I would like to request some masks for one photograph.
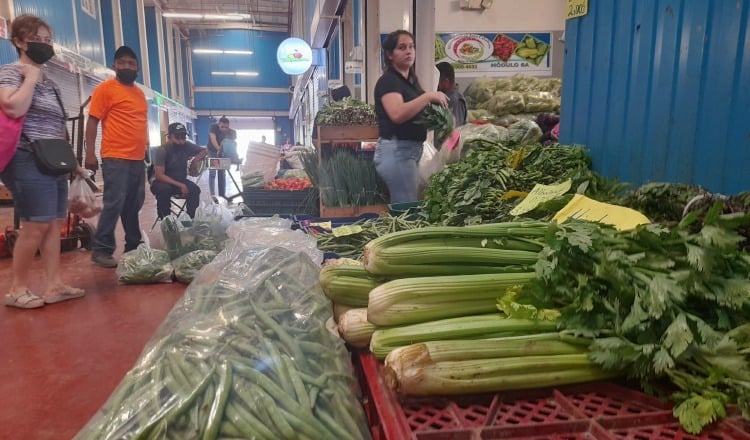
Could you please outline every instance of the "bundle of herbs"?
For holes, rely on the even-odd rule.
[[[637,210],[645,215],[653,222],[675,225],[682,219],[684,208],[695,196],[708,194],[707,191],[696,185],[660,182],[651,182],[627,192],[614,203]]]
[[[416,123],[422,125],[428,130],[433,130],[435,143],[436,145],[440,145],[451,133],[453,131],[454,125],[453,115],[450,109],[433,104],[429,104],[422,112],[421,116]]]
[[[352,98],[348,97],[338,101],[334,101],[330,102],[317,113],[315,121],[318,126],[362,125],[372,126],[377,125],[377,118],[374,110],[374,106]]]
[[[687,432],[697,433],[705,426],[726,415],[726,404],[738,404],[747,418],[750,414],[750,257],[737,247],[743,239],[735,230],[750,220],[747,214],[720,215],[723,207],[720,201],[704,215],[702,227],[696,232],[690,230],[699,215],[691,213],[672,231],[654,223],[623,232],[602,224],[571,220],[561,225],[552,225],[536,267],[537,279],[527,284],[514,299],[515,307],[509,307],[507,301],[501,301],[500,308],[511,317],[529,317],[529,309],[558,309],[560,328],[583,336],[596,338],[588,350],[590,359],[607,369],[627,370],[649,390],[658,381],[668,379],[677,388],[670,396],[677,404],[673,412]]]
[[[345,148],[339,148],[334,151],[330,158],[324,161],[319,170],[319,187],[323,205],[328,207],[365,206],[385,203],[387,188],[382,178],[377,174],[373,161],[366,158],[358,157],[356,153]]]
[[[535,184],[556,184],[571,178],[574,190],[604,201],[614,198],[622,189],[621,185],[603,178],[589,169],[590,160],[582,146],[530,146],[513,149],[485,140],[476,140],[462,147],[470,152],[458,162],[447,166],[439,173],[433,174],[424,192],[424,209],[430,222],[448,225],[467,225],[491,222],[509,221],[513,219],[510,212]],[[544,219],[551,217],[554,213],[552,209],[563,206],[571,196],[564,196],[541,209],[526,215],[531,218]]]

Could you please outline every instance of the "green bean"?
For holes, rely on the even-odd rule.
[[[225,362],[218,367],[220,378],[216,391],[216,395],[214,399],[209,412],[205,430],[203,434],[203,440],[214,440],[218,434],[221,421],[224,415],[224,411],[231,387],[232,379],[232,368]]]
[[[186,411],[203,392],[205,388],[212,378],[212,374],[206,374],[202,381],[195,387],[189,395],[170,409],[167,410],[164,418]],[[133,434],[132,439],[142,439],[148,437],[148,433],[157,421],[152,418],[152,420],[148,421],[145,425],[140,428],[140,430]]]
[[[288,351],[292,354],[295,359],[304,359],[303,354],[296,341],[277,323],[262,310],[259,306],[256,310],[256,315],[261,323],[265,325],[267,328],[272,329],[278,338],[280,343],[282,343]]]
[[[321,421],[333,434],[334,432],[334,438],[350,438],[352,433],[350,433],[345,429],[325,411],[316,410],[314,413],[317,419]]]
[[[264,344],[269,356],[266,360],[270,367],[277,377],[276,383],[280,385],[286,394],[290,395],[294,395],[294,390],[288,369],[285,368],[283,356],[274,345],[274,344],[264,338]]]
[[[312,410],[311,404],[309,400],[308,395],[303,382],[293,364],[293,362],[288,356],[282,356],[281,361],[285,363],[286,368],[285,369],[288,373],[293,390],[297,397],[297,400],[305,409]]]
[[[235,425],[240,432],[242,436],[252,438],[258,438],[262,440],[276,440],[277,436],[272,431],[267,428],[266,424],[260,420],[254,415],[249,412],[234,398],[227,404],[227,416]]]
[[[267,412],[271,419],[274,425],[285,438],[289,439],[293,438],[295,433],[294,430],[286,419],[279,414],[276,407],[272,398],[262,390],[257,390],[257,397],[261,399],[261,403],[267,410]],[[259,387],[252,385],[254,389]]]

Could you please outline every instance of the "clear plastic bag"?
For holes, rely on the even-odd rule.
[[[142,243],[135,250],[129,251],[123,254],[117,266],[116,271],[118,278],[118,282],[125,284],[171,283],[174,270],[169,255],[166,251],[156,249],[152,249],[148,243]]]
[[[196,273],[215,258],[217,252],[213,250],[195,250],[183,255],[172,261],[172,264],[174,268],[175,279],[182,283],[189,284],[193,280]]]
[[[332,316],[332,306],[319,287],[319,266],[305,254],[277,247],[261,250],[231,246],[200,271],[149,342],[136,363],[104,405],[75,438],[104,440],[128,438],[169,439],[173,438],[370,439],[368,422],[359,400],[358,387],[344,342],[327,330],[326,323]]]
[[[99,214],[102,209],[102,201],[90,186],[95,185],[89,180],[77,176],[70,184],[68,192],[68,209],[70,213],[79,215],[84,218],[90,218]]]

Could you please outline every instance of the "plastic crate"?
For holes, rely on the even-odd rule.
[[[268,190],[253,188],[245,188],[243,192],[243,202],[250,209],[254,215],[295,214],[302,214],[313,215],[316,213],[318,204],[318,192],[313,188],[295,191],[283,190]]]
[[[553,439],[697,440],[750,440],[745,426],[737,423],[735,418],[724,420],[698,437],[685,433],[676,422],[669,406],[650,396],[612,383],[603,382],[552,388],[527,390],[496,394],[443,397],[420,397],[398,396],[385,385],[382,373],[382,364],[369,353],[360,353],[354,356],[364,395],[364,405],[374,440],[444,440],[517,439],[530,440]]]

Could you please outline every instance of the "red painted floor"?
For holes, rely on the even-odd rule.
[[[46,306],[36,310],[23,310],[0,306],[0,439],[69,440],[80,430],[104,403],[124,375],[133,365],[146,343],[177,300],[182,296],[186,286],[180,283],[135,286],[118,285],[114,269],[105,269],[92,265],[89,252],[80,249],[62,253],[61,263],[65,281],[71,285],[85,289],[87,293],[83,298]],[[141,215],[141,227],[148,232],[155,219],[155,202],[149,191]],[[11,258],[0,258],[0,294],[5,295],[11,275]],[[13,210],[11,205],[0,205],[0,227],[13,225]],[[37,257],[32,270],[39,275],[32,289],[42,290],[44,278],[41,262]],[[118,251],[114,256],[119,257],[123,240],[119,226]],[[201,183],[204,197],[208,194],[205,177]],[[155,238],[155,230],[148,235]]]

